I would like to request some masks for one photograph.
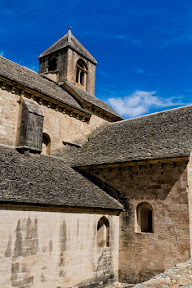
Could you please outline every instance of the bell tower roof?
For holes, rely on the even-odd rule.
[[[53,53],[66,47],[68,47],[75,51],[82,56],[94,64],[97,65],[97,61],[96,60],[88,51],[75,37],[72,33],[71,31],[71,27],[69,27],[68,32],[67,34],[66,34],[51,46],[42,53],[39,57],[40,60],[43,57]]]

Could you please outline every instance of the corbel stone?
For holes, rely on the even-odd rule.
[[[6,89],[6,82],[3,82],[1,89],[4,90]]]
[[[40,98],[39,103],[39,105],[42,105],[43,100],[44,99]]]
[[[36,98],[34,94],[33,93],[31,97],[32,99],[33,100],[34,100],[35,102]]]
[[[49,100],[47,107],[50,108],[51,106],[51,102]]]
[[[25,96],[25,91],[23,90],[21,90],[20,96],[23,97]]]
[[[62,113],[65,114],[66,114],[66,109],[64,107]]]
[[[90,110],[91,112],[92,106],[87,104],[85,105],[85,109]]]
[[[59,105],[56,105],[56,106],[55,110],[58,111],[59,109]]]
[[[98,116],[103,117],[103,113],[100,109],[99,114],[100,115]]]
[[[11,93],[14,94],[16,93],[16,86],[12,86],[12,88]]]

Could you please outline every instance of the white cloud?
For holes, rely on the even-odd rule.
[[[175,106],[179,106],[183,104],[181,101],[181,97],[173,97],[165,99],[160,97],[156,95],[156,91],[142,91],[138,90],[127,96],[123,97],[112,97],[107,99],[107,103],[118,113],[123,117],[128,118],[130,118],[140,116],[149,113],[150,109],[153,109],[153,111],[158,108],[166,108]]]
[[[4,51],[0,51],[0,56],[4,56]]]

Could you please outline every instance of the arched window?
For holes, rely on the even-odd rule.
[[[136,232],[142,232],[149,233],[153,233],[153,210],[152,206],[148,203],[147,202],[143,202],[139,204],[138,204],[136,212],[137,219],[136,220]]]
[[[97,227],[97,243],[98,247],[109,247],[109,223],[108,219],[104,216],[103,217],[102,216],[98,222]]]
[[[48,134],[47,133],[43,133],[42,144],[42,154],[49,155],[50,155],[51,140]]]
[[[86,83],[87,69],[86,63],[82,60],[81,59],[77,61],[76,76],[76,82],[82,86],[86,87]]]
[[[57,59],[55,58],[51,58],[53,59],[49,59],[48,64],[48,71],[55,71],[57,68]]]

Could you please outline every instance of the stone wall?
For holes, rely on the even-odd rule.
[[[114,215],[104,215],[108,218],[109,224],[109,247],[98,247],[97,242],[97,223],[103,215],[92,211],[67,211],[64,209],[30,208],[1,206],[0,211],[0,287],[9,288],[13,287],[22,288],[43,288],[86,287],[99,287],[111,282],[117,280],[118,264],[118,237],[119,217]]]
[[[8,89],[4,90],[0,89],[0,143],[8,145],[13,146],[15,145],[17,132],[17,127],[19,112],[19,103],[16,101],[19,101],[20,97],[18,95],[12,94],[9,87],[5,87]]]
[[[89,136],[95,128],[108,124],[107,123],[109,122],[93,114],[89,122],[84,122],[66,114],[64,114],[51,107],[50,108],[42,103],[43,104],[39,106],[44,115],[44,125],[43,132],[47,133],[51,140],[51,154],[54,155],[58,154],[58,151],[65,149],[63,141],[75,143],[80,144],[87,142]],[[19,113],[20,94],[16,91],[13,95],[10,88],[7,85],[5,90],[0,89],[0,143],[12,146],[15,146]]]
[[[174,267],[176,263],[184,262],[189,259],[190,255],[189,213],[187,183],[187,165],[186,161],[181,162],[163,163],[157,163],[145,165],[114,167],[93,168],[91,173],[120,192],[120,197],[124,201],[126,208],[121,217],[120,226],[120,252],[119,265],[120,281],[130,283],[136,283],[141,282],[167,269]],[[154,229],[153,233],[138,233],[137,226],[137,205],[142,202],[147,202],[152,206],[153,212],[153,221]]]
[[[54,155],[58,153],[58,151],[64,149],[63,141],[68,142],[79,144],[82,144],[88,141],[88,138],[92,131],[98,127],[107,124],[108,122],[101,118],[95,115],[92,116],[89,123],[80,121],[75,118],[65,114],[65,115],[53,109],[49,108],[41,104],[41,109],[44,115],[44,127],[43,131],[49,135],[51,139],[51,154]]]

